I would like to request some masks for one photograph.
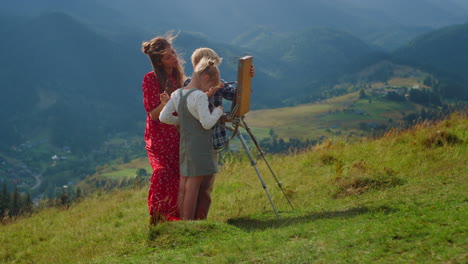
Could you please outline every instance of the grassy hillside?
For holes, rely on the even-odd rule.
[[[247,114],[245,120],[251,126],[255,136],[259,138],[269,137],[270,130],[273,129],[276,135],[287,140],[288,138],[309,139],[317,140],[326,137],[344,136],[357,138],[368,134],[369,130],[364,132],[361,127],[384,125],[390,127],[396,127],[403,122],[403,118],[410,113],[418,113],[422,107],[407,101],[401,102],[396,102],[385,100],[382,95],[365,98],[359,98],[359,92],[354,92],[345,95],[318,102],[291,107],[252,111]],[[392,79],[389,85],[394,85],[409,82],[406,78],[401,80]],[[378,87],[378,83],[374,84]]]
[[[466,198],[468,167],[468,112],[461,116],[453,115],[451,119],[434,124],[423,123],[412,129],[398,133],[394,131],[377,140],[366,140],[353,144],[336,141],[329,141],[305,152],[268,157],[296,209],[291,209],[265,168],[264,162],[259,161],[259,167],[282,218],[277,221],[253,168],[245,157],[226,159],[215,185],[214,201],[209,221],[177,222],[167,223],[151,228],[147,226],[146,198],[147,188],[123,190],[107,193],[98,193],[67,209],[48,209],[23,219],[0,226],[0,262],[5,263],[404,263],[467,263],[467,208]]]
[[[307,104],[291,107],[263,110],[252,111],[247,114],[245,120],[253,129],[255,136],[260,138],[267,137],[270,129],[274,129],[275,133],[282,137],[314,138],[314,134],[318,136],[318,133],[314,133],[324,124],[322,124],[316,120],[335,109],[348,107],[358,100],[358,92],[338,97],[318,103]]]

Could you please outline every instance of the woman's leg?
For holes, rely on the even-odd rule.
[[[210,175],[204,176],[204,178],[202,182],[201,182],[196,211],[195,215],[195,219],[199,220],[203,220],[207,219],[208,212],[210,208],[211,202],[211,193],[213,188],[215,176],[214,174]]]
[[[205,176],[199,176],[185,177],[184,175],[186,183],[185,186],[184,196],[182,204],[181,217],[184,220],[195,220],[195,215],[198,199],[201,184]]]

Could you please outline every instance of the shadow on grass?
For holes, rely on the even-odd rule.
[[[252,231],[268,229],[275,228],[279,228],[288,226],[298,224],[324,219],[343,218],[349,218],[364,214],[371,213],[381,213],[388,214],[398,211],[395,209],[384,206],[375,208],[361,207],[352,208],[348,210],[340,211],[336,211],[326,212],[328,211],[311,213],[306,215],[298,216],[283,216],[280,212],[281,219],[254,219],[246,217],[229,219],[227,222],[229,224],[237,227],[246,231]]]

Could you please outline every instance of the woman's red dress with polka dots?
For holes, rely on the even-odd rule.
[[[150,111],[157,107],[160,103],[160,85],[153,72],[150,72],[145,75],[142,86],[144,107],[147,113],[145,134],[144,135],[148,157],[153,170],[148,197],[148,201],[149,213],[152,214],[159,212],[169,220],[178,218],[177,200],[179,184],[179,132],[175,126],[162,123],[158,120],[152,120],[149,114]],[[169,80],[176,87],[175,79],[170,76]]]

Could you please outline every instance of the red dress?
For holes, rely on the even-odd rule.
[[[142,86],[144,107],[147,113],[145,134],[144,135],[148,157],[153,170],[148,197],[148,204],[150,216],[156,212],[160,212],[169,220],[179,217],[177,206],[177,199],[178,195],[180,171],[179,164],[179,132],[175,126],[162,123],[159,120],[153,121],[148,113],[160,104],[160,85],[153,72],[150,72],[145,75]],[[176,86],[175,79],[170,76],[169,80]]]

